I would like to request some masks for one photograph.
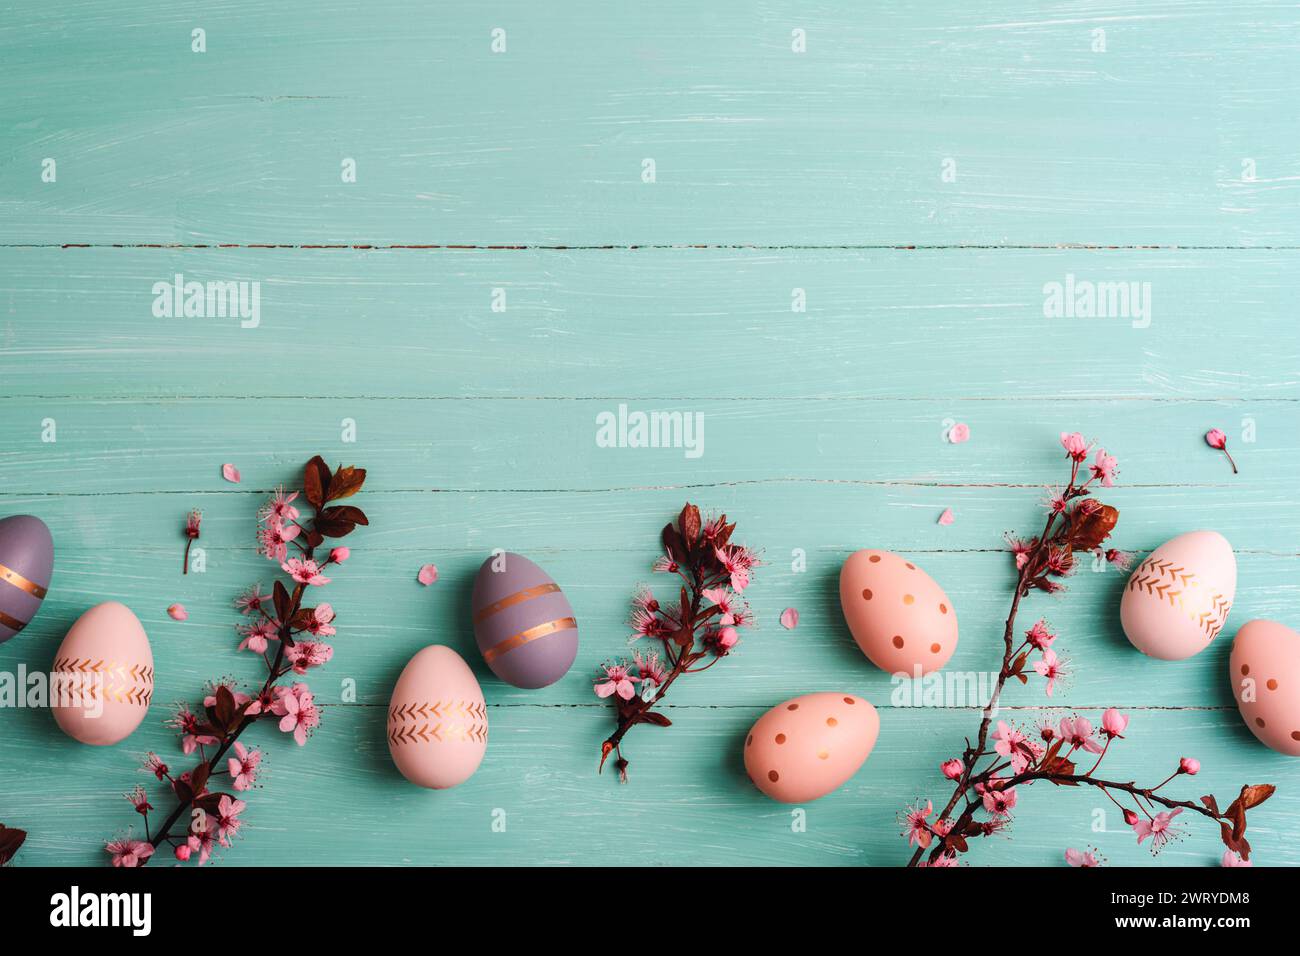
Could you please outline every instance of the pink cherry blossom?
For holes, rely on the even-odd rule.
[[[602,665],[605,672],[605,677],[603,681],[599,680],[595,683],[594,690],[598,697],[605,698],[617,693],[622,700],[630,700],[636,693],[635,684],[641,681],[641,677],[630,677],[629,668],[625,661],[618,664],[608,663]]]
[[[291,646],[285,648],[285,657],[292,665],[293,671],[298,674],[306,674],[309,669],[321,666],[332,659],[333,649],[331,645],[318,641],[298,640]]]
[[[1171,811],[1158,813],[1153,819],[1139,819],[1131,826],[1137,836],[1137,841],[1140,845],[1149,836],[1152,840],[1151,850],[1153,854],[1158,852],[1162,847],[1179,836],[1179,832],[1172,824],[1172,819],[1182,812],[1182,808],[1177,808]]]
[[[188,861],[191,856],[192,850],[187,841],[176,846],[174,852],[176,860],[183,863]]]
[[[147,794],[143,786],[137,785],[134,789],[124,795],[139,814],[144,815],[155,808],[148,801]]]
[[[327,603],[322,603],[313,609],[312,616],[305,630],[315,636],[328,636],[333,635],[337,632],[331,623],[335,616],[332,606]]]
[[[105,850],[112,856],[112,866],[130,868],[137,867],[154,854],[154,847],[147,841],[124,839],[119,839],[106,842]]]
[[[1081,749],[1087,752],[1098,754],[1102,752],[1102,746],[1092,737],[1093,729],[1089,721],[1082,717],[1072,718],[1066,717],[1061,719],[1059,725],[1060,735],[1064,742],[1072,748]]]
[[[1110,455],[1103,449],[1099,449],[1096,454],[1091,469],[1093,477],[1099,479],[1104,487],[1114,487],[1114,476],[1118,473],[1117,460],[1114,456]]]
[[[193,851],[199,852],[199,865],[203,865],[208,861],[215,846],[215,838],[212,827],[197,832],[193,832],[188,836],[186,845]]]
[[[923,848],[928,848],[932,841],[933,837],[927,817],[933,812],[932,802],[927,800],[924,809],[918,804],[907,807],[904,811],[904,831],[903,835],[907,838],[909,846],[919,846]]]
[[[1112,707],[1103,712],[1101,730],[1108,738],[1121,738],[1129,722],[1129,716],[1120,713],[1116,708]]]
[[[964,771],[964,763],[955,757],[941,763],[941,771],[946,778],[954,781],[960,779]]]
[[[1221,861],[1221,865],[1228,868],[1253,867],[1252,861],[1243,858],[1237,853],[1231,850],[1225,850]]]
[[[350,556],[350,548],[346,546],[338,546],[331,549],[328,560],[330,563],[341,564],[348,560]]]
[[[234,745],[235,756],[228,758],[228,771],[232,781],[232,788],[237,791],[245,791],[251,788],[255,781],[262,755],[260,750],[256,749],[249,750],[242,742],[237,741]]]
[[[178,603],[170,605],[166,610],[169,616],[178,621],[183,621],[187,620],[189,615],[184,605]]]
[[[799,614],[798,610],[792,607],[788,607],[782,613],[780,617],[780,623],[784,628],[792,630],[797,628],[799,620]]]
[[[151,751],[146,754],[142,769],[151,773],[160,781],[164,779],[169,773],[169,768],[156,753]]]
[[[1064,857],[1067,863],[1072,867],[1090,868],[1091,867],[1099,867],[1100,863],[1094,851],[1090,849],[1082,851],[1070,848],[1065,851]]]
[[[948,434],[948,441],[954,444],[963,443],[969,440],[970,436],[970,429],[968,425],[964,423],[957,423],[950,428]]]
[[[298,492],[294,492],[286,496],[283,486],[277,488],[273,498],[259,511],[259,520],[266,522],[274,520],[284,525],[297,520],[299,516],[298,508],[293,507],[292,503],[298,496]]]
[[[302,532],[299,525],[286,525],[274,520],[269,524],[261,527],[257,533],[258,551],[269,559],[282,562],[287,559],[287,546]]]
[[[1006,539],[1014,557],[1017,570],[1022,569],[1037,545],[1036,539],[1024,540],[1007,535]]]
[[[1085,460],[1091,445],[1079,432],[1070,433],[1062,432],[1060,437],[1061,443],[1067,454],[1073,461],[1081,463]]]
[[[928,868],[955,868],[959,866],[957,855],[955,853],[946,851],[932,861],[926,860],[921,861],[917,866]]]
[[[652,566],[652,572],[657,573],[677,573],[679,569],[679,564],[670,554],[666,554],[656,559]]]
[[[241,475],[237,467],[232,464],[226,463],[221,466],[221,470],[222,476],[226,481],[234,483],[240,483],[241,479]]]
[[[280,565],[283,571],[299,583],[312,586],[321,586],[329,583],[330,579],[322,575],[320,567],[314,560],[308,559],[291,558]]]
[[[1013,787],[1004,789],[1000,787],[988,786],[983,789],[982,796],[982,802],[986,811],[997,816],[1008,816],[1017,803],[1017,790]]]
[[[1180,761],[1178,773],[1183,774],[1194,775],[1198,773],[1201,766],[1198,759],[1186,757],[1182,757]]]
[[[995,752],[1010,758],[1012,773],[1021,773],[1038,754],[1037,746],[1028,740],[1022,732],[1003,721],[998,721],[997,726],[991,738],[996,741]]]
[[[235,600],[234,605],[244,615],[259,611],[263,608],[264,604],[270,601],[269,595],[262,595],[259,584],[254,584]]]
[[[739,642],[739,638],[737,630],[733,627],[728,626],[723,628],[716,633],[716,644],[724,653],[732,648]]]
[[[438,570],[434,564],[425,564],[418,570],[417,579],[419,583],[425,586],[430,586],[438,580]]]
[[[942,526],[952,525],[955,519],[951,508],[945,508],[937,520],[937,523]]]
[[[738,593],[743,592],[750,582],[752,569],[755,563],[752,557],[745,549],[737,547],[714,548],[716,558],[729,576],[732,589]]]
[[[257,653],[265,653],[268,647],[268,641],[279,640],[279,623],[273,619],[263,618],[250,625],[236,625],[236,631],[245,637],[238,646],[238,650],[247,650]]]
[[[1037,673],[1047,679],[1046,692],[1047,696],[1052,696],[1055,683],[1066,676],[1066,662],[1059,659],[1055,652],[1049,648],[1044,650],[1042,658],[1034,663],[1034,668]]]
[[[198,729],[199,721],[186,704],[181,704],[174,716],[164,723],[169,726],[180,731],[182,735],[182,748],[184,753],[189,754],[194,752],[198,747],[215,744],[218,740],[213,736],[200,733]]]
[[[634,654],[634,662],[641,680],[647,687],[657,687],[661,685],[668,674],[664,663],[657,652],[651,652],[644,655],[637,650]]]
[[[1135,557],[1135,553],[1116,549],[1107,549],[1104,553],[1104,557],[1107,563],[1113,566],[1118,570],[1123,571],[1129,570]]]
[[[1026,633],[1026,640],[1035,649],[1045,652],[1056,638],[1056,634],[1050,631],[1050,627],[1045,619],[1039,619]]]
[[[320,712],[318,706],[314,704],[314,698],[306,684],[297,682],[291,688],[279,687],[275,688],[276,698],[271,708],[273,713],[281,717],[278,728],[283,732],[292,732],[295,740],[300,746],[304,745],[309,734],[320,722]]]
[[[227,795],[222,795],[218,803],[217,826],[217,836],[222,846],[230,847],[231,838],[237,834],[242,824],[239,815],[246,808],[246,804],[242,801],[234,799]]]
[[[711,589],[704,589],[701,593],[703,598],[719,608],[720,614],[718,621],[719,626],[729,626],[734,624],[735,619],[734,615],[737,596],[724,588],[715,588]]]

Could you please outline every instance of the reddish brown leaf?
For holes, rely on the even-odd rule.
[[[272,597],[277,616],[280,621],[284,621],[288,616],[291,601],[288,593],[281,581],[275,580],[273,587],[273,592]]]
[[[1266,785],[1251,785],[1243,786],[1237,802],[1241,803],[1244,810],[1248,810],[1263,803],[1275,793],[1276,789],[1274,785],[1264,784]]]
[[[368,518],[361,509],[351,506],[343,505],[326,507],[321,514],[321,517],[332,520],[341,520],[362,525],[368,525]]]
[[[1213,795],[1205,795],[1200,798],[1200,802],[1205,806],[1213,813],[1217,816],[1221,815],[1217,802]]]
[[[328,483],[325,497],[326,501],[338,500],[352,496],[360,490],[366,477],[366,470],[349,466],[341,466]]]
[[[352,532],[356,526],[353,522],[339,518],[327,518],[322,515],[316,518],[314,525],[315,530],[322,536],[334,538],[341,538]],[[308,543],[312,547],[318,546]]]
[[[325,491],[330,486],[332,478],[329,468],[321,456],[316,455],[306,465],[304,469],[304,496],[315,508],[320,508],[325,500]]]
[[[1096,550],[1109,536],[1115,527],[1119,513],[1114,507],[1097,503],[1097,507],[1082,508],[1078,506],[1071,512],[1068,535],[1068,545],[1074,552],[1088,552]]]
[[[0,866],[7,864],[14,856],[25,841],[27,834],[24,830],[5,826],[0,823]]]
[[[209,765],[205,762],[198,765],[191,774],[191,786],[194,792],[201,793],[205,788],[209,778],[210,770]]]
[[[698,508],[688,502],[683,508],[679,517],[679,524],[680,532],[688,548],[694,548],[700,534],[701,526],[701,516]]]
[[[639,715],[639,722],[647,723],[663,727],[671,726],[671,721],[666,716],[654,711],[648,710]]]

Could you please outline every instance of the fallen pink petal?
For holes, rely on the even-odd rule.
[[[233,464],[227,463],[222,465],[221,473],[224,479],[233,483],[240,483],[241,479],[241,475],[238,469]]]
[[[949,442],[954,444],[966,442],[970,437],[970,430],[968,425],[964,423],[957,423],[951,427],[948,433],[948,438]]]
[[[188,613],[186,609],[183,605],[177,603],[171,605],[166,609],[169,616],[178,621],[184,621],[188,619]]]
[[[793,607],[784,609],[780,617],[780,624],[787,629],[793,630],[797,627],[799,619],[799,611]]]
[[[425,586],[429,586],[438,580],[438,571],[435,565],[431,564],[426,564],[420,568],[417,578],[420,583]]]
[[[941,514],[938,519],[938,524],[944,526],[951,525],[955,520],[953,512],[950,508],[946,508]]]

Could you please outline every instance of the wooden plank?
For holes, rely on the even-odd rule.
[[[908,856],[896,818],[917,797],[945,798],[949,792],[937,762],[954,751],[979,720],[973,712],[883,710],[881,740],[863,768],[842,790],[804,807],[806,830],[793,833],[793,808],[765,799],[745,778],[740,743],[762,707],[673,708],[674,727],[630,737],[631,778],[626,787],[596,773],[597,746],[609,726],[609,713],[599,707],[493,706],[489,708],[490,740],[486,760],[474,777],[457,789],[435,792],[418,789],[399,777],[388,756],[382,707],[329,707],[319,730],[302,751],[271,727],[251,732],[265,750],[263,787],[249,794],[246,827],[225,860],[234,865],[328,862],[341,865],[566,865],[655,864],[898,865]],[[10,713],[15,732],[0,735],[0,766],[23,770],[0,774],[0,802],[8,822],[31,828],[22,859],[28,865],[102,864],[102,842],[136,818],[119,792],[146,778],[131,768],[146,747],[172,757],[174,740],[152,720],[116,748],[84,748],[48,729],[48,713],[25,710]],[[1188,799],[1211,791],[1227,798],[1243,782],[1272,781],[1282,786],[1272,801],[1251,814],[1250,835],[1260,865],[1297,865],[1300,854],[1289,823],[1300,810],[1300,764],[1260,748],[1234,715],[1216,711],[1143,711],[1133,716],[1131,738],[1113,749],[1104,766],[1118,779],[1159,779],[1184,753],[1199,756],[1204,768],[1194,782],[1182,777],[1169,790]],[[990,839],[970,854],[974,865],[1061,865],[1065,847],[1097,846],[1112,865],[1151,863],[1110,802],[1093,790],[1047,789],[1040,783],[1022,793],[1010,838]],[[1161,852],[1163,865],[1215,865],[1222,853],[1216,826],[1181,815],[1185,837]],[[1061,714],[1027,711],[1015,715],[1026,725]],[[46,740],[39,749],[23,745],[33,735]],[[494,832],[493,820],[504,820],[505,832]],[[1092,830],[1099,814],[1106,832]]]
[[[968,414],[959,399],[1123,398],[1300,398],[1300,339],[1293,328],[1300,251],[779,251],[397,253],[318,251],[0,250],[6,289],[0,296],[0,396],[298,396],[318,393],[366,397],[767,398],[920,398],[949,400],[941,416]],[[236,318],[157,318],[154,283],[173,284],[178,273],[188,282],[259,282],[259,325],[245,329]],[[1149,288],[1149,309],[1139,318],[1136,298],[1107,318],[1045,318],[1045,287],[1071,281],[1116,284],[1114,291]],[[291,357],[296,366],[321,372],[322,383],[285,379],[274,360]],[[665,368],[669,341],[697,363],[681,374]],[[492,311],[497,294],[504,295],[505,313]],[[808,312],[793,312],[800,289]]]
[[[135,0],[111,7],[18,9],[0,29],[0,82],[7,91],[0,120],[12,132],[0,176],[0,240],[6,243],[132,242],[594,244],[1109,244],[1295,245],[1298,132],[1284,121],[1300,92],[1294,61],[1295,9],[1267,1],[1167,0],[1122,9],[1087,3],[984,5],[955,1],[889,8],[824,3],[707,7],[685,0],[615,10],[592,0],[569,5],[563,18],[532,2],[456,3],[414,13],[405,2],[367,2],[364,17],[349,0],[166,10]],[[207,53],[190,52],[194,27],[207,29]],[[343,158],[357,159],[357,183],[340,181]],[[58,161],[57,183],[41,182],[41,162]],[[491,30],[506,29],[506,53],[493,54]],[[792,52],[794,29],[806,31],[807,53]],[[656,162],[656,183],[641,182],[645,158]],[[941,179],[946,159],[956,161],[956,181]]]

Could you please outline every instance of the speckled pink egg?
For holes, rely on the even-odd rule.
[[[1224,626],[1234,599],[1237,573],[1235,559],[1230,544],[1222,535],[1212,531],[1194,531],[1177,536],[1156,549],[1134,569],[1121,597],[1121,625],[1130,642],[1143,653],[1162,660],[1182,660],[1206,648]]]
[[[1234,692],[1243,720],[1259,740],[1271,749],[1290,756],[1300,756],[1300,634],[1277,622],[1257,618],[1244,624],[1234,639],[1229,666]]]
[[[476,678],[462,657],[448,646],[431,645],[418,652],[405,667],[394,688],[387,720],[387,733],[391,756],[399,771],[411,782],[430,789],[444,789],[456,786],[469,778],[481,763],[487,747],[488,723],[484,697]]]
[[[874,707],[862,698],[836,691],[803,695],[781,703],[761,716],[751,729],[745,741],[744,760],[748,776],[764,794],[783,803],[800,803],[818,799],[839,788],[857,772],[873,749],[879,730],[879,717]]]
[[[73,739],[89,745],[114,745],[131,735],[146,717],[154,690],[154,663],[147,635],[135,614],[120,602],[105,602],[89,609],[73,624],[57,651],[52,670],[51,709],[58,726]]]
[[[958,638],[957,613],[944,591],[932,578],[913,563],[894,553],[880,550],[860,550],[847,559],[840,573],[840,599],[846,622],[859,647],[875,665],[890,673],[902,673],[911,677],[925,674],[943,667],[955,651]]]

